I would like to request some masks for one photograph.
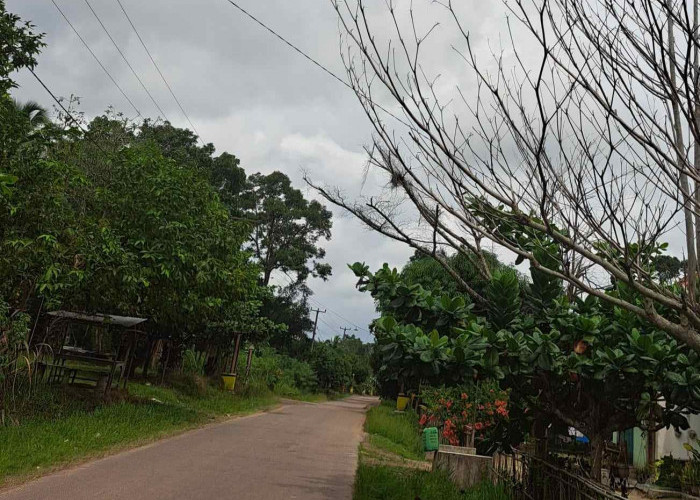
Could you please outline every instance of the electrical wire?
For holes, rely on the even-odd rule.
[[[371,333],[368,329],[360,326],[351,321],[329,307],[325,305],[313,297],[309,297],[309,299],[317,304],[318,306],[323,307],[336,316],[350,324],[359,330],[363,331],[367,333]]]
[[[371,335],[372,333],[366,328],[360,326],[343,316],[338,313],[331,308],[309,295],[307,298],[312,301],[315,302],[318,307],[322,307],[344,321],[350,324],[359,330],[367,333]],[[288,280],[291,285],[295,284],[292,278],[287,275],[283,273],[282,275]],[[323,321],[325,323],[322,318],[319,318],[319,321]],[[340,327],[340,324],[335,326]]]
[[[50,0],[71,28],[105,73],[127,101],[136,112],[139,117],[143,116],[140,111],[117,82],[97,56],[86,41],[71,22],[63,11],[56,2],[55,0]]]
[[[381,105],[373,101],[363,92],[359,89],[357,89],[312,57],[307,54],[294,44],[242,7],[233,0],[225,0],[230,4],[246,16],[277,38],[289,47],[340,83],[354,92],[360,94],[362,98],[406,126],[411,127],[408,123]]]
[[[70,120],[84,133],[86,138],[91,142],[107,157],[107,152],[96,142],[90,137],[87,131],[82,125],[63,104],[59,98],[55,95],[45,83],[35,72],[31,67],[29,70],[35,78],[46,91],[63,111]]]
[[[131,26],[141,44],[165,85],[192,129],[195,133],[204,146],[205,142],[191,120],[180,101],[177,97],[173,90],[145,43],[138,30],[120,0],[116,0],[123,13]]]
[[[86,4],[110,40],[141,86],[164,119],[169,121],[166,114],[148,89],[131,64],[105,25],[88,0],[84,0]]]

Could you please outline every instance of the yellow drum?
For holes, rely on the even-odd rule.
[[[222,378],[225,390],[232,391],[235,389],[236,379],[237,378],[235,374],[222,374]]]
[[[408,405],[410,398],[406,396],[400,394],[397,398],[397,402],[396,407],[398,411],[404,411]]]

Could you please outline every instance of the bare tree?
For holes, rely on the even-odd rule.
[[[505,248],[543,272],[567,281],[571,293],[588,293],[641,316],[700,352],[700,308],[696,300],[696,221],[700,221],[700,130],[697,1],[645,0],[517,0],[506,2],[510,38],[507,58],[501,51],[483,59],[451,0],[433,3],[448,13],[465,49],[457,53],[478,82],[473,89],[458,89],[459,102],[446,100],[423,64],[425,42],[442,26],[433,25],[420,32],[412,5],[402,10],[391,0],[386,0],[387,14],[393,22],[393,33],[380,35],[367,12],[366,0],[331,0],[339,16],[345,41],[342,55],[350,82],[374,128],[374,144],[367,148],[370,166],[388,174],[389,181],[381,196],[351,200],[337,189],[306,180],[331,202],[348,210],[371,228],[437,258],[476,300],[483,300],[443,259],[438,249],[448,247],[464,254],[488,276],[481,254],[481,243],[488,241]],[[685,235],[689,262],[685,287],[661,285],[647,264],[673,230]],[[387,115],[387,106],[378,105],[379,95],[390,94],[398,123]],[[610,279],[625,287],[629,294],[605,293]],[[556,259],[542,259],[542,249],[558,248]],[[402,24],[403,14],[411,21]]]

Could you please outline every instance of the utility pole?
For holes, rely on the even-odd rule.
[[[311,309],[311,312],[315,312],[316,313],[315,318],[313,331],[312,336],[312,340],[311,351],[313,351],[317,329],[317,326],[319,313],[326,313],[325,309],[321,311],[320,309]]]
[[[358,329],[356,328],[344,327],[340,327],[341,330],[343,330],[343,338],[344,340],[347,336],[347,334],[346,332],[350,330],[354,331],[358,331]]]

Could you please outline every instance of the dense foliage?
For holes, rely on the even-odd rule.
[[[68,99],[54,118],[36,102],[17,102],[8,92],[16,87],[12,72],[34,67],[43,40],[33,27],[5,11],[4,1],[0,2],[0,273],[0,410],[5,409],[7,383],[19,371],[28,376],[38,335],[30,346],[31,325],[46,331],[37,312],[58,309],[147,317],[147,341],[138,347],[138,365],[148,369],[157,339],[167,339],[167,354],[159,357],[162,370],[177,368],[193,376],[216,374],[230,364],[235,332],[244,332],[245,340],[258,346],[253,362],[254,377],[284,392],[343,389],[365,384],[370,377],[368,348],[352,337],[318,344],[311,354],[307,277],[328,277],[331,271],[319,242],[330,237],[331,212],[315,200],[307,200],[284,173],[247,174],[234,154],[216,151],[212,144],[205,144],[192,132],[158,120],[132,121],[110,108],[103,115],[86,120],[77,98]],[[270,280],[276,271],[293,277],[291,286],[273,287]]]
[[[502,388],[510,390],[512,404],[521,418],[511,418],[512,423],[527,431],[531,419],[574,427],[585,433],[594,445],[594,469],[599,468],[602,441],[614,431],[635,427],[654,429],[666,426],[687,427],[686,413],[700,411],[700,360],[695,352],[633,314],[594,297],[570,297],[556,278],[533,267],[530,282],[524,284],[515,271],[503,268],[496,269],[483,291],[490,301],[485,314],[477,316],[461,295],[445,292],[436,287],[428,290],[419,284],[407,284],[399,272],[386,266],[372,274],[364,264],[350,266],[359,278],[358,289],[371,293],[382,315],[373,325],[377,341],[377,373],[386,394],[401,390],[416,390],[422,384],[454,386],[472,380],[498,380]],[[632,299],[634,292],[619,284],[609,287],[607,293]],[[561,254],[541,239],[538,249],[544,260]],[[651,266],[654,260],[648,257],[645,262]],[[511,438],[519,434],[508,431]]]
[[[421,399],[426,408],[419,421],[422,427],[438,427],[445,442],[455,446],[474,446],[479,454],[485,454],[492,450],[494,443],[499,437],[499,428],[508,425],[509,412],[508,407],[508,394],[492,382],[466,384],[450,387],[430,387],[421,391]]]

